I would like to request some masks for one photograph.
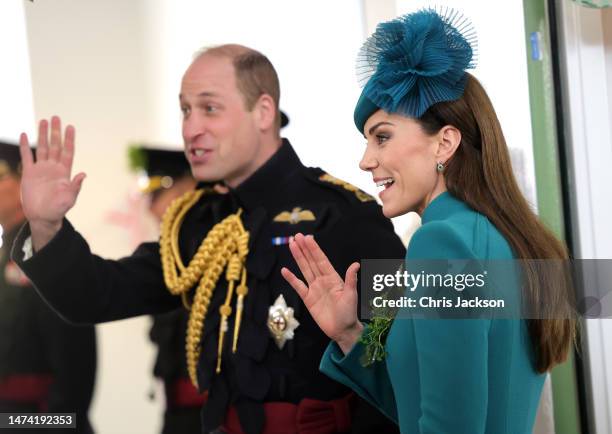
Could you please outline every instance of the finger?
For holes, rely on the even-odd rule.
[[[71,182],[71,186],[73,190],[78,195],[81,189],[82,185],[83,182],[87,175],[83,172],[78,173],[80,174],[75,175]]]
[[[304,256],[308,262],[311,270],[315,278],[323,275],[310,251],[309,251],[308,247],[306,243],[306,238],[302,233],[295,235],[295,240],[298,244]]]
[[[41,120],[39,124],[38,137],[38,142],[36,150],[36,161],[43,161],[47,160],[48,156],[48,120]]]
[[[20,136],[20,153],[23,171],[28,170],[32,166],[33,162],[33,158],[32,151],[30,148],[28,139],[27,134],[23,133]]]
[[[61,152],[60,162],[66,167],[67,167],[70,173],[72,166],[74,154],[75,130],[73,126],[69,125],[66,128],[65,133],[64,146]]]
[[[61,153],[61,119],[57,116],[53,116],[51,119],[51,126],[50,141],[48,157],[51,160],[58,161]]]
[[[303,300],[307,297],[309,289],[306,285],[289,270],[285,266],[281,270],[282,275]]]
[[[317,269],[323,274],[329,275],[332,274],[338,274],[325,254],[321,249],[318,244],[314,239],[313,235],[308,235],[310,236],[305,237],[305,243],[307,250],[312,258],[315,262]]]
[[[302,250],[294,238],[294,239],[289,242],[289,247],[292,254],[302,274],[308,283],[309,285],[315,280],[315,276],[311,269],[310,265]],[[298,235],[302,235],[297,233],[296,238]]]
[[[357,275],[359,268],[360,270],[360,265],[358,262],[354,262],[356,263],[351,264],[347,270],[346,273],[345,278],[345,282],[346,286],[355,290],[357,290]]]
[[[51,121],[50,146],[61,146],[61,119],[57,116],[52,116]]]

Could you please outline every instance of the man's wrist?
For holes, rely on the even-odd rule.
[[[33,247],[35,251],[39,251],[51,241],[60,230],[62,226],[62,221],[60,220],[59,222],[39,221],[29,221],[30,230],[31,234]]]

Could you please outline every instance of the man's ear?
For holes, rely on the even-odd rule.
[[[460,145],[462,136],[460,131],[455,127],[451,125],[443,126],[438,133],[438,148],[436,154],[436,158],[438,162],[445,163],[450,160]]]
[[[254,108],[257,112],[257,122],[259,127],[261,131],[268,130],[274,127],[276,123],[277,113],[276,105],[273,99],[270,95],[266,94],[262,94],[259,98]]]

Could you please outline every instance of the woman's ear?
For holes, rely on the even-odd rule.
[[[461,142],[461,132],[455,127],[451,125],[448,125],[443,127],[438,133],[438,149],[436,155],[437,162],[445,163],[452,158],[458,147]]]

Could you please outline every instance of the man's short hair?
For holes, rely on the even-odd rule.
[[[267,57],[258,51],[248,47],[236,44],[227,44],[203,49],[196,53],[196,59],[206,54],[226,57],[230,58],[234,67],[237,86],[243,97],[247,110],[251,111],[262,94],[268,94],[274,101],[276,112],[276,118],[275,125],[280,129],[280,111],[279,107],[280,91],[280,87],[278,77],[273,65]]]

